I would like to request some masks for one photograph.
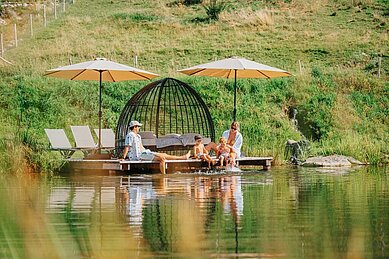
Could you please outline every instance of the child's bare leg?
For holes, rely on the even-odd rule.
[[[213,162],[212,158],[208,155],[206,155],[206,158],[209,163]]]
[[[230,154],[230,158],[233,166],[234,164],[235,166],[236,153],[232,153]]]
[[[222,167],[224,162],[224,157],[222,156],[221,155],[219,159],[220,161],[220,167]]]
[[[210,155],[206,155],[209,162],[211,164],[214,166],[216,162],[215,159],[214,161]]]
[[[235,158],[231,158],[231,165],[233,166],[237,165],[236,164]]]
[[[217,162],[217,160],[211,158],[211,162],[214,167]]]
[[[207,156],[208,155],[201,155],[201,157],[200,157],[202,160],[207,162],[208,164],[208,168],[210,168],[210,162]]]
[[[208,168],[212,167],[211,166],[212,159],[211,158],[209,155],[205,155],[206,159],[208,163]]]

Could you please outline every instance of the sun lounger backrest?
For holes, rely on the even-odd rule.
[[[172,134],[168,134],[160,136],[158,137],[160,138],[156,139],[156,147],[159,148],[165,148],[171,146],[181,146],[183,145],[179,134],[171,133]]]
[[[142,140],[143,147],[144,146],[146,147],[151,146],[155,146],[156,144],[156,137],[153,133],[152,131],[142,131],[138,133],[141,136]]]
[[[101,146],[104,148],[114,148],[115,146],[115,135],[112,129],[101,129]],[[99,137],[99,129],[94,129],[94,131],[97,137]]]
[[[50,142],[51,148],[54,149],[70,149],[72,148],[68,138],[67,137],[64,130],[62,129],[45,129],[46,134]]]
[[[184,146],[189,145],[194,145],[195,143],[194,137],[197,135],[202,137],[202,144],[204,144],[205,145],[210,143],[211,141],[211,139],[210,138],[206,138],[197,133],[186,133],[181,135],[181,139],[183,143]]]
[[[194,145],[195,143],[194,137],[200,134],[194,133],[184,133],[186,134],[182,134],[181,137],[182,141],[184,146],[189,145]]]
[[[96,146],[92,135],[90,130],[89,126],[71,126],[71,130],[74,137],[74,138],[76,145],[77,148],[95,148]]]
[[[142,131],[138,133],[140,134],[138,135],[140,135],[142,139],[155,139],[156,137],[153,133],[152,131]]]

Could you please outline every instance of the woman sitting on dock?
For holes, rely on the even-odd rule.
[[[128,154],[128,158],[133,161],[138,161],[142,160],[147,161],[152,161],[154,160],[160,162],[160,171],[162,174],[166,174],[165,161],[168,160],[187,160],[190,156],[190,151],[186,154],[182,156],[177,156],[169,155],[165,153],[161,153],[153,152],[148,149],[145,149],[141,141],[141,137],[138,133],[140,128],[143,125],[137,121],[131,121],[129,125],[130,131],[126,136],[125,143],[125,147],[123,153],[123,159],[126,159]]]
[[[227,141],[227,145],[233,146],[232,147],[234,152],[230,154],[231,158],[235,159],[241,157],[241,148],[243,143],[243,139],[242,135],[239,131],[239,124],[237,121],[233,121],[231,125],[230,129],[223,132],[222,137],[224,137]],[[206,146],[207,151],[213,150],[217,153],[218,146],[216,143],[212,142]]]

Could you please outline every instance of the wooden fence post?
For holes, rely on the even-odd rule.
[[[66,2],[67,1],[63,0],[63,12],[66,12]]]
[[[30,29],[31,37],[33,37],[33,16],[34,15],[30,14]]]
[[[57,18],[57,7],[56,0],[54,0],[54,16],[56,20]]]
[[[43,5],[43,15],[44,23],[44,27],[47,27],[47,23],[46,10],[46,5]]]
[[[302,67],[301,60],[297,61],[299,62],[299,69],[301,75],[302,73]]]
[[[14,24],[14,35],[15,47],[19,46],[18,45],[17,32],[17,26],[18,25]]]
[[[138,67],[138,58],[139,57],[135,56],[134,63],[135,67]]]
[[[0,53],[2,58],[4,55],[4,43],[3,39],[4,41],[3,37],[3,33],[1,33],[0,36],[0,48],[1,52]]]
[[[380,73],[381,68],[381,64],[382,58],[380,54],[378,61],[378,78],[380,78],[381,72]]]

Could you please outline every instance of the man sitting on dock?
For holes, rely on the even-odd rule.
[[[150,151],[149,149],[145,149],[141,141],[141,137],[138,133],[142,124],[137,121],[130,121],[129,127],[131,131],[126,135],[125,144],[125,148],[123,152],[123,159],[126,159],[128,154],[128,158],[133,161],[138,161],[142,160],[147,161],[152,161],[154,160],[160,162],[160,171],[163,175],[166,173],[165,160],[187,160],[190,156],[190,151],[186,154],[182,156],[175,156],[164,153],[159,153]]]

